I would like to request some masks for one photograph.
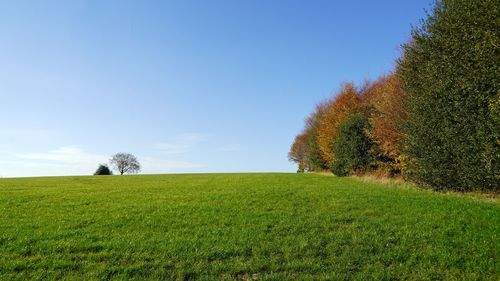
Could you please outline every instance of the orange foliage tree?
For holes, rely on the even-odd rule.
[[[403,137],[403,125],[408,116],[403,105],[405,94],[398,77],[394,73],[381,77],[364,90],[363,97],[364,110],[368,112],[368,116],[371,127],[369,135],[377,144],[377,151],[380,168],[391,175],[399,173],[402,165],[401,144]]]
[[[323,158],[326,162],[327,166],[330,168],[335,158],[333,150],[333,145],[338,137],[338,126],[348,115],[360,111],[361,99],[357,92],[355,85],[352,83],[344,83],[337,95],[333,99],[326,103],[326,107],[324,112],[321,116],[317,130],[318,144]]]
[[[326,163],[322,156],[318,143],[317,132],[319,126],[319,122],[326,110],[327,104],[325,103],[321,103],[316,106],[315,111],[306,118],[304,130],[298,135],[296,137],[292,145],[288,155],[290,161],[297,163],[299,172],[322,170],[326,169]]]
[[[306,125],[305,132],[308,136],[308,142],[309,146],[308,153],[308,162],[310,165],[310,170],[314,171],[327,169],[327,162],[323,156],[321,152],[320,147],[318,141],[318,131],[321,125],[320,121],[321,121],[323,117],[326,112],[328,104],[326,102],[322,102],[316,106],[315,110],[306,120]]]
[[[298,172],[302,172],[309,171],[311,166],[309,162],[309,136],[311,135],[306,132],[302,132],[302,133],[296,136],[294,141],[288,154],[289,160],[297,163],[298,167]]]

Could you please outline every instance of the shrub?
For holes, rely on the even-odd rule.
[[[346,118],[343,122],[339,124],[338,131],[338,139],[334,142],[332,151],[335,153],[335,159],[331,169],[334,174],[338,176],[345,176],[354,173],[362,172],[368,168],[373,161],[372,150],[374,145],[372,140],[368,137],[367,132],[369,128],[369,123],[367,119],[364,115],[357,113]]]
[[[95,172],[94,175],[112,175],[112,172],[107,165],[102,164],[101,163]]]

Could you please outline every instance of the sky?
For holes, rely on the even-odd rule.
[[[410,38],[412,24],[416,26],[431,6],[431,0],[400,1],[241,0],[117,1],[98,0],[92,1],[30,1],[0,1],[0,177],[91,175],[101,163],[107,163],[113,153],[126,152],[136,155],[142,165],[142,173],[259,172],[293,172],[297,169],[286,157],[294,138],[303,128],[305,118],[319,102],[333,95],[343,81],[358,83],[391,71],[400,53],[400,45]]]

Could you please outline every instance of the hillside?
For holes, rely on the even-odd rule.
[[[468,196],[448,195],[405,187],[387,187],[380,184],[361,182],[351,178],[328,177],[310,174],[195,174],[191,175],[160,175],[0,179],[0,279],[131,279],[274,280],[391,279],[432,280],[453,279],[473,280],[478,279],[499,280],[498,259],[500,255],[500,205],[496,202],[478,200]]]

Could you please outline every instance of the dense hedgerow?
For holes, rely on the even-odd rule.
[[[314,159],[319,163],[323,163],[337,175],[345,175],[359,172],[365,164],[352,164],[359,160],[359,151],[366,151],[364,157],[372,159],[378,174],[394,175],[402,172],[406,178],[437,190],[453,190],[466,191],[481,190],[499,192],[500,187],[500,6],[497,0],[472,1],[468,0],[444,0],[436,2],[433,10],[419,28],[413,29],[411,41],[403,46],[403,55],[398,61],[396,71],[358,89],[351,83],[344,84],[337,96],[322,104],[313,115],[315,119],[314,129],[306,128],[309,142],[301,142],[308,147],[299,151],[305,152],[303,159]],[[340,129],[346,117],[354,114],[361,114],[368,123],[364,140],[372,144],[374,149],[367,150],[358,146],[359,134],[355,137],[352,130]],[[289,158],[300,164],[305,161]],[[292,150],[298,147],[297,138]]]
[[[412,121],[407,123],[406,132],[407,139],[405,152],[409,159],[407,172],[411,179],[438,189],[451,189],[467,191],[479,189],[486,190],[498,190],[500,185],[500,140],[498,135],[500,131],[498,106],[500,97],[500,6],[498,0],[467,1],[463,0],[445,0],[436,3],[433,11],[421,27],[413,31],[412,41],[404,46],[404,55],[399,64],[399,73],[409,94],[406,106]]]

